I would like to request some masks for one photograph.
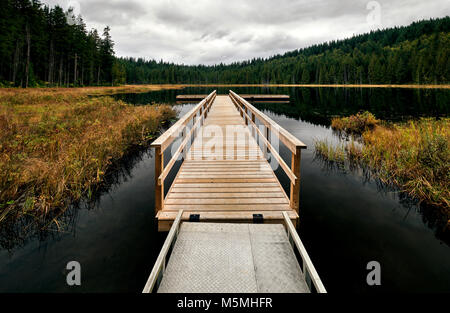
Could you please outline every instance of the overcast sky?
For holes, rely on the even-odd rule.
[[[110,26],[117,56],[132,56],[188,64],[203,64],[226,63],[245,60],[255,57],[266,57],[330,40],[345,38],[375,29],[408,24],[415,20],[450,15],[449,0],[395,0],[377,1],[355,0],[183,0],[43,0],[52,6],[58,4],[66,10],[70,5],[81,14],[88,28],[97,28],[101,34],[106,24]]]

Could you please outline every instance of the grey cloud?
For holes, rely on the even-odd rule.
[[[91,0],[87,3],[80,6],[82,16],[87,20],[98,23],[101,23],[113,26],[116,25],[125,25],[136,19],[138,19],[146,14],[145,9],[139,2],[125,1],[117,1]]]
[[[115,43],[116,55],[152,58],[179,63],[192,64],[205,63],[203,64],[226,63],[260,57],[268,57],[272,55],[326,41],[347,38],[354,34],[366,32],[379,27],[383,28],[408,24],[414,20],[449,15],[450,7],[447,0],[436,0],[431,3],[421,0],[379,0],[381,7],[381,25],[369,25],[366,20],[368,13],[366,6],[370,0],[319,0],[315,1],[305,0],[155,0],[148,1],[126,0],[77,0],[80,5],[81,13],[88,27],[94,27],[100,30],[106,25],[110,25]],[[48,0],[43,2],[53,5],[57,3],[66,8],[69,0]]]

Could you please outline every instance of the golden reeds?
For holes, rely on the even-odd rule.
[[[55,208],[64,208],[70,201],[78,199],[95,185],[101,182],[104,174],[111,163],[119,159],[133,146],[146,143],[151,140],[161,124],[165,121],[175,117],[175,113],[169,105],[145,106],[133,106],[109,97],[88,97],[86,93],[93,93],[79,88],[65,90],[57,89],[53,92],[48,89],[12,90],[0,90],[0,220],[4,218],[7,212],[44,214]]]
[[[345,152],[346,160],[359,162],[368,166],[373,169],[377,176],[387,183],[395,184],[412,196],[418,199],[442,208],[450,215],[450,118],[439,119],[423,118],[422,119],[408,122],[382,125],[375,124],[372,128],[366,127],[362,134],[362,144],[353,140],[345,145]],[[343,162],[341,156],[343,150],[341,146],[333,147],[323,140],[316,140],[315,145],[316,152],[327,159],[335,161],[337,156]],[[353,118],[349,117],[347,121]]]

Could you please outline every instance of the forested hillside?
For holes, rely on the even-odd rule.
[[[347,39],[320,44],[264,59],[260,58],[226,65],[222,64],[211,66],[198,65],[194,66],[179,65],[140,58],[115,58],[109,27],[105,27],[101,37],[95,28],[88,31],[81,16],[74,16],[72,11],[65,12],[58,6],[50,9],[38,0],[0,0],[0,86],[77,86],[115,84],[178,83],[239,83],[264,84],[268,83],[287,84],[297,83],[338,84],[441,84],[450,82],[449,52],[450,48],[450,17],[416,22],[408,26],[375,31]]]
[[[271,83],[366,84],[401,84],[410,83],[421,84],[450,83],[450,73],[449,55],[450,47],[450,16],[444,18],[415,22],[408,26],[375,31],[343,40],[325,43],[293,51],[266,59],[258,59],[226,65],[204,66],[185,66],[142,59],[124,58],[119,59],[122,69],[126,70],[126,83]]]
[[[37,0],[0,0],[0,84],[4,86],[19,86],[23,87],[41,85],[68,86],[76,86],[112,83],[113,78],[114,60],[113,42],[109,34],[110,29],[106,26],[101,37],[95,29],[88,31],[81,16],[74,16],[73,11],[64,12],[62,8],[58,6],[51,9]]]

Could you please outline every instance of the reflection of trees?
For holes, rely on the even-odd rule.
[[[132,169],[147,156],[151,157],[153,152],[152,149],[141,147],[135,147],[121,159],[112,164],[105,174],[103,182],[95,187],[95,189],[90,198],[86,197],[78,202],[72,203],[64,210],[55,210],[42,217],[37,217],[29,215],[25,215],[17,218],[13,216],[0,224],[0,249],[6,250],[12,253],[16,250],[26,245],[29,241],[34,240],[44,241],[51,239],[57,239],[68,233],[75,233],[77,221],[78,213],[80,209],[85,209],[92,210],[98,207],[101,196],[114,190],[119,184],[132,178]]]
[[[169,103],[175,103],[177,94],[208,94],[215,88],[219,94],[227,94],[231,88],[239,94],[290,94],[291,100],[289,104],[274,103],[270,104],[256,104],[258,107],[316,124],[321,125],[328,125],[330,117],[354,114],[361,110],[367,110],[375,114],[378,118],[392,120],[400,119],[404,117],[431,116],[448,116],[450,109],[448,105],[450,101],[450,91],[445,89],[413,89],[391,88],[340,88],[326,87],[322,88],[302,87],[190,87],[178,90],[164,90],[133,94],[118,94],[113,97],[134,104]]]
[[[138,93],[118,94],[112,95],[115,99],[124,101],[125,102],[137,105],[155,104],[168,103],[174,103],[176,96],[181,90],[158,90],[160,91],[155,91],[144,93]]]
[[[407,193],[403,192],[397,187],[378,178],[377,171],[369,168],[369,167],[352,162],[346,161],[344,164],[330,161],[316,154],[312,161],[321,164],[323,171],[329,175],[336,173],[345,175],[349,173],[356,174],[360,174],[361,178],[362,184],[366,184],[370,182],[374,183],[378,192],[385,195],[390,194],[394,194],[400,204],[405,210],[405,219],[411,211],[418,211],[421,215],[423,223],[429,228],[434,230],[436,238],[444,242],[450,247],[450,230],[448,224],[448,214],[438,207],[417,200],[408,195]]]
[[[423,116],[448,116],[449,112],[450,91],[446,90],[428,90],[381,88],[289,88],[286,90],[281,88],[275,93],[285,93],[290,94],[291,100],[289,104],[279,103],[259,103],[255,104],[256,107],[276,113],[285,115],[292,118],[299,119],[318,125],[329,126],[331,117],[336,116],[342,116],[354,114],[362,110],[366,110],[375,114],[378,118],[390,120],[401,120]]]

